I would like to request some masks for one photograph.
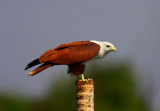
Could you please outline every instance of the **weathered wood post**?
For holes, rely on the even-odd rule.
[[[86,82],[85,80],[84,82],[81,80],[77,80],[77,111],[94,111],[94,81],[91,79],[90,79]]]

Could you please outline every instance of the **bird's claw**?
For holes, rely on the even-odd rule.
[[[89,80],[93,80],[89,78],[85,79],[83,73],[81,76],[81,79],[78,78],[78,81],[88,82]]]

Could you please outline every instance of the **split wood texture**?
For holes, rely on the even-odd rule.
[[[85,80],[84,82],[80,80],[77,81],[77,111],[94,111],[94,81],[91,79],[90,79],[86,82]]]

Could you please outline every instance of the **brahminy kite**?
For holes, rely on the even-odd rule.
[[[102,58],[110,52],[112,51],[116,51],[116,49],[113,44],[109,43],[110,42],[100,41],[91,40],[89,41],[79,41],[63,44],[53,49],[48,50],[37,59],[36,59],[31,62],[26,66],[25,70],[39,64],[43,64],[28,74],[31,76],[32,76],[52,66],[57,65],[68,65],[68,73],[70,73],[72,75],[79,76],[77,75],[82,75],[82,80],[85,81],[83,74],[85,69],[85,65],[87,62]]]

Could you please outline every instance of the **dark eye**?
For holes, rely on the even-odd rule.
[[[108,45],[107,45],[106,44],[107,48],[111,47]]]

